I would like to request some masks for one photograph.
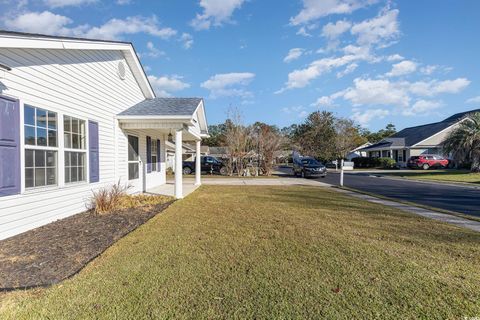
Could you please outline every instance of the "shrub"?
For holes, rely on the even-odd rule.
[[[361,157],[357,157],[359,158],[354,158],[352,161],[354,162],[355,168],[374,168],[391,169],[396,167],[396,162],[394,159],[388,158],[379,158]]]
[[[97,191],[93,191],[93,194],[89,202],[89,209],[94,211],[95,213],[100,214],[107,213],[112,211],[119,207],[122,197],[126,196],[126,191],[132,186],[128,185],[122,185],[119,180],[116,184],[106,187],[102,188]]]

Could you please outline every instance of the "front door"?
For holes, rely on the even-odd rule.
[[[140,158],[139,155],[139,138],[135,136],[128,135],[128,181],[129,185],[133,188],[133,191],[137,192],[142,191],[141,175],[142,175]]]

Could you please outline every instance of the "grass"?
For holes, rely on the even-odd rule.
[[[402,171],[390,173],[381,173],[381,175],[388,176],[393,176],[405,178],[410,179],[428,181],[451,182],[455,182],[476,184],[480,184],[480,173],[472,173],[468,171],[464,170],[414,170],[410,171]]]
[[[329,189],[310,187],[204,186],[184,200],[179,201],[138,229],[118,242],[73,278],[51,288],[7,293],[0,297],[0,319],[98,319],[205,318],[214,319],[237,318],[305,318],[356,319],[373,318],[389,319],[410,318],[457,318],[480,316],[480,268],[480,234],[345,196]]]

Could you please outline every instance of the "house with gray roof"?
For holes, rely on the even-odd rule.
[[[202,139],[209,135],[203,98],[164,98],[156,96],[132,44],[127,42],[97,40],[0,31],[0,240],[85,210],[92,193],[120,182],[131,187],[128,192],[139,193],[143,192],[169,194],[181,199],[184,195],[182,172],[182,159],[185,149],[200,156]],[[175,156],[175,181],[173,185],[166,183],[167,150],[172,149]],[[195,184],[200,185],[200,169],[195,174]],[[195,188],[186,184],[185,192]],[[197,168],[201,167],[198,157]]]
[[[406,162],[410,157],[425,154],[431,154],[444,156],[441,145],[450,132],[452,132],[460,123],[468,118],[470,114],[480,112],[480,109],[477,109],[455,114],[442,121],[413,127],[406,128],[389,137],[384,139],[379,142],[361,149],[370,157],[389,157],[394,159],[399,166],[406,166]]]

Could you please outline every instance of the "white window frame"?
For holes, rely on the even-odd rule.
[[[140,179],[142,172],[141,173],[140,158],[141,160],[140,153],[140,139],[138,135],[132,134],[127,133],[127,180],[130,181],[136,181]],[[131,136],[137,138],[138,143],[137,148],[137,160],[129,160],[129,151],[130,145],[129,140],[129,136]],[[138,177],[134,179],[130,179],[130,172],[129,170],[130,164],[137,164],[138,168]]]
[[[88,119],[68,114],[62,114],[62,121],[61,125],[62,131],[62,157],[63,181],[64,185],[68,185],[83,184],[88,183],[89,179],[89,166],[88,149],[89,149],[88,140],[89,135],[88,128]],[[65,126],[65,118],[67,117],[71,119],[76,119],[85,122],[85,126],[84,130],[85,134],[84,149],[67,148],[66,146],[64,126]],[[84,154],[84,180],[77,181],[73,181],[68,182],[65,175],[65,171],[67,167],[65,164],[66,154],[67,152],[82,153]],[[79,142],[81,147],[81,136]],[[75,134],[71,131],[69,131],[70,134]],[[73,128],[70,126],[70,130]],[[68,167],[72,168],[71,166]]]
[[[59,158],[60,150],[59,146],[60,142],[59,130],[60,122],[60,114],[57,112],[47,108],[40,107],[33,103],[25,103],[23,102],[19,104],[20,106],[20,119],[21,131],[20,135],[21,143],[21,160],[20,164],[21,168],[21,192],[33,190],[54,188],[60,186],[60,178],[59,171],[60,167]],[[55,184],[46,184],[42,186],[36,186],[28,187],[26,185],[26,161],[25,163],[26,150],[51,151],[56,152],[56,161],[55,174],[56,180]],[[48,146],[48,122],[46,127],[47,135],[47,146],[41,146],[37,145],[37,122],[36,111],[38,108],[47,112],[47,118],[49,112],[55,113],[56,117],[56,129],[54,130],[57,134],[56,139],[56,146],[54,147]],[[25,108],[28,107],[35,109],[35,115],[34,117],[35,123],[33,127],[35,131],[35,145],[27,144],[25,141],[25,127],[27,126],[32,127],[30,124],[25,124]],[[47,183],[47,177],[45,172],[45,183]],[[35,176],[35,168],[34,170],[34,178]],[[44,168],[47,168],[46,164]],[[35,159],[33,159],[34,163]]]

